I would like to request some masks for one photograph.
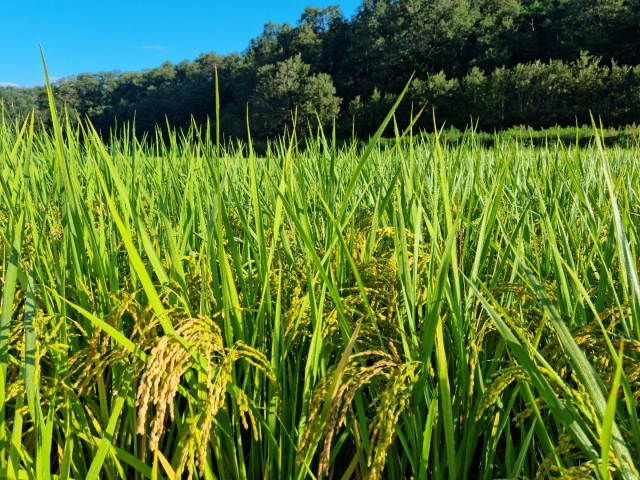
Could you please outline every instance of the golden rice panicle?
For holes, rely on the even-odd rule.
[[[288,342],[292,342],[298,334],[304,331],[304,327],[310,322],[311,317],[306,308],[303,313],[301,310],[305,302],[307,295],[304,289],[304,278],[299,274],[303,273],[297,271],[295,275],[290,275],[290,279],[287,281],[287,285],[282,286],[283,289],[290,289],[292,285],[294,287],[290,292],[289,306],[284,315],[285,323],[285,336]],[[278,280],[274,279],[273,285],[278,285]],[[297,320],[300,315],[300,321]],[[299,324],[296,326],[297,321]]]
[[[389,380],[385,389],[381,395],[378,410],[370,428],[372,429],[371,442],[367,458],[367,464],[370,468],[369,475],[371,480],[377,480],[381,478],[386,462],[387,450],[395,438],[394,429],[400,415],[409,404],[413,384],[411,380],[418,364],[414,363],[402,365],[396,369],[395,374]]]
[[[255,441],[258,441],[259,437],[259,433],[257,427],[257,423],[252,411],[249,406],[249,402],[245,392],[239,388],[237,391],[237,405],[243,426],[246,429],[250,428],[245,415],[249,415],[250,420],[252,429],[253,436]]]
[[[177,339],[173,337],[163,336],[151,352],[147,365],[140,382],[136,399],[136,406],[139,407],[138,414],[138,424],[137,433],[144,434],[144,426],[149,403],[153,403],[156,408],[156,412],[151,423],[151,430],[149,438],[151,451],[155,450],[159,438],[162,433],[166,410],[169,406],[172,421],[174,416],[173,403],[181,377],[190,367],[191,355]],[[194,320],[187,320],[175,331],[184,338],[188,337],[189,329],[195,325]]]
[[[357,381],[350,386],[344,397],[343,406],[336,426],[341,427],[344,423],[346,415],[358,390],[372,382],[373,379],[380,376],[386,376],[385,370],[397,367],[393,363],[386,360],[381,360],[369,367],[360,368],[356,376]]]
[[[313,390],[309,405],[309,413],[304,426],[300,434],[300,441],[296,455],[296,465],[300,466],[304,460],[304,455],[306,451],[311,433],[318,418],[318,415],[321,410],[329,388],[332,379],[332,375],[335,370],[335,366],[328,370],[326,375],[321,379]]]
[[[277,379],[271,368],[271,365],[266,356],[258,350],[240,341],[236,343],[234,348],[237,352],[238,358],[242,358],[261,372],[277,387]]]
[[[323,449],[320,457],[317,475],[319,479],[327,472],[332,440],[336,429],[342,426],[346,415],[357,391],[367,384],[375,377],[383,373],[385,369],[392,368],[396,366],[389,354],[378,350],[360,352],[351,356],[342,377],[342,382],[330,407],[329,414],[323,430]],[[304,458],[310,434],[319,420],[318,414],[322,408],[335,370],[333,368],[323,377],[313,391],[310,406],[310,412],[302,434],[296,457],[296,464],[300,465]],[[368,367],[362,367],[358,363],[363,357],[380,356],[385,358]]]
[[[328,471],[333,436],[338,428],[343,425],[356,393],[377,378],[381,378],[384,383],[387,378],[393,378],[393,372],[406,366],[398,362],[398,358],[379,350],[368,350],[351,355],[340,384],[329,408],[328,416],[324,425],[322,437],[323,447],[319,459],[317,477],[322,478]],[[309,436],[319,421],[318,413],[322,408],[327,395],[328,389],[333,377],[333,370],[329,370],[313,391],[310,406],[310,413],[301,436],[301,440],[296,457],[297,466],[301,464],[308,445]],[[365,367],[367,361],[374,361],[371,365]]]
[[[493,374],[491,383],[486,386],[484,393],[476,414],[476,422],[480,419],[486,410],[487,410],[495,404],[499,395],[513,382],[519,380],[527,380],[529,377],[520,366],[514,366],[499,371]]]
[[[194,427],[189,429],[187,434],[197,446],[197,451],[196,463],[200,477],[204,474],[204,469],[208,442],[213,424],[213,419],[220,409],[224,407],[224,398],[227,384],[232,381],[232,377],[231,373],[234,359],[230,356],[226,356],[221,364],[216,370],[216,376],[212,379],[207,373],[207,398],[203,408],[197,415],[197,421],[194,421]],[[207,367],[208,372],[212,370],[210,364]],[[183,457],[190,452],[183,452]]]
[[[196,457],[196,437],[193,433],[194,427],[194,422],[189,427],[188,432],[184,439],[179,463],[176,469],[176,478],[181,478],[185,468],[187,468],[188,475],[187,476],[187,480],[191,480],[193,476],[194,466],[198,465],[199,461]]]
[[[539,480],[547,477],[547,471],[564,478],[581,479],[593,479],[597,478],[596,470],[600,467],[591,461],[587,461],[585,455],[580,451],[567,434],[561,433],[558,438],[557,443],[554,447],[555,454],[560,458],[570,458],[575,465],[570,467],[559,467],[554,463],[553,454],[548,454],[538,467],[534,479]],[[615,474],[617,462],[615,456],[611,452],[609,469],[610,473]]]
[[[201,367],[193,356],[200,355],[206,362],[205,371],[206,399],[199,401],[195,398],[190,399],[195,410],[191,423],[182,439],[183,447],[180,456],[180,461],[176,474],[180,476],[186,467],[190,479],[196,466],[200,475],[203,476],[207,449],[214,418],[224,404],[227,386],[234,383],[233,374],[234,363],[242,359],[262,373],[278,388],[276,378],[265,355],[246,344],[239,342],[231,348],[225,348],[219,326],[209,318],[201,316],[184,320],[175,331],[192,348],[188,350],[176,337],[163,336],[152,350],[147,365],[140,382],[136,399],[138,410],[138,426],[137,433],[144,434],[144,425],[150,403],[155,406],[155,413],[150,425],[149,444],[152,451],[156,449],[163,430],[167,407],[172,422],[175,416],[174,401],[181,379],[188,369]],[[259,439],[258,424],[250,407],[247,394],[236,386],[236,402],[244,427],[248,429],[247,413],[251,421],[254,438]]]
[[[82,396],[84,389],[103,373],[106,368],[119,360],[122,355],[118,355],[118,349],[111,348],[110,336],[99,328],[95,328],[92,334],[86,349],[80,350],[69,359],[69,363],[75,367],[70,370],[68,377],[70,377],[81,369],[83,370],[72,386],[78,397]],[[126,299],[122,300],[114,294],[111,298],[114,303],[112,310],[105,319],[106,323],[119,330],[120,324],[120,319],[128,307]],[[82,333],[87,334],[82,329]]]
[[[357,377],[352,368],[347,378],[339,387],[337,392],[331,403],[326,423],[323,432],[323,438],[324,446],[320,456],[317,476],[320,480],[328,470],[331,448],[331,443],[335,432],[335,428],[339,421],[339,414],[345,392]],[[342,376],[344,380],[345,375]]]

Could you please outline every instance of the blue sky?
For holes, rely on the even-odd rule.
[[[241,0],[180,2],[163,0],[147,1],[106,0],[101,2],[72,0],[58,1],[28,1],[2,0],[2,20],[0,31],[0,86],[13,85],[30,86],[44,83],[38,47],[38,37],[42,43],[50,76],[58,78],[77,73],[115,70],[129,71],[155,67],[167,60],[177,63],[185,59],[193,60],[201,53],[214,51],[221,54],[245,50],[251,38],[260,34],[265,23],[295,23],[307,5],[324,6],[339,3],[346,17],[352,17],[361,0],[327,1],[316,4],[307,0],[282,0],[260,1]]]

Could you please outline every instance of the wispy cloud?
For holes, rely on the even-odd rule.
[[[44,77],[40,77],[40,78],[31,82],[30,86],[44,86],[46,82]],[[62,79],[62,77],[55,76],[53,75],[49,75],[49,79],[51,83],[57,82],[57,81]]]
[[[150,50],[165,51],[166,49],[165,47],[158,45],[144,45],[140,47],[137,47],[144,50]]]
[[[0,87],[21,87],[21,85],[9,82],[0,82]]]

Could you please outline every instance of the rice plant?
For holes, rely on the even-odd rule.
[[[347,479],[636,478],[640,446],[640,290],[636,249],[640,240],[640,151],[635,147],[604,149],[598,138],[587,147],[550,143],[543,149],[497,138],[492,149],[480,146],[472,129],[455,146],[411,129],[396,130],[395,142],[378,143],[382,130],[395,123],[395,105],[367,147],[339,144],[328,129],[301,140],[293,131],[270,143],[266,156],[256,155],[250,142],[222,145],[215,127],[200,127],[137,138],[132,125],[106,138],[84,120],[75,126],[53,109],[53,131],[34,134],[34,121],[1,124],[0,135],[2,309],[0,327],[0,477],[14,479]]]

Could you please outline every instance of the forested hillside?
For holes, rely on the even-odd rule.
[[[3,113],[12,117],[19,116],[23,116],[27,113],[36,110],[41,114],[41,109],[44,105],[41,102],[41,88],[22,88],[11,86],[6,87],[0,87],[0,109],[4,108]]]
[[[375,128],[413,73],[414,78],[404,110],[399,111],[399,121],[408,122],[412,102],[415,109],[427,102],[442,122],[462,128],[474,117],[482,129],[493,130],[523,124],[539,127],[588,123],[590,110],[609,125],[626,125],[640,120],[640,0],[364,0],[355,15],[347,19],[337,6],[322,9],[307,7],[296,25],[269,23],[244,52],[221,56],[211,52],[175,65],[167,62],[157,68],[140,72],[106,72],[78,74],[58,81],[54,89],[61,107],[65,105],[73,117],[87,115],[103,133],[115,124],[135,119],[138,132],[150,131],[157,125],[187,126],[193,117],[199,124],[215,113],[215,66],[218,70],[221,107],[221,128],[228,137],[246,135],[246,109],[248,103],[252,134],[258,137],[276,136],[291,119],[291,113],[297,106],[299,130],[303,131],[317,123],[316,113],[325,125],[336,118],[340,135],[349,136],[355,123],[358,135],[367,136]],[[6,106],[17,92],[0,88]],[[42,110],[46,101],[41,91],[37,103]],[[11,113],[32,107],[25,105],[6,110]]]

